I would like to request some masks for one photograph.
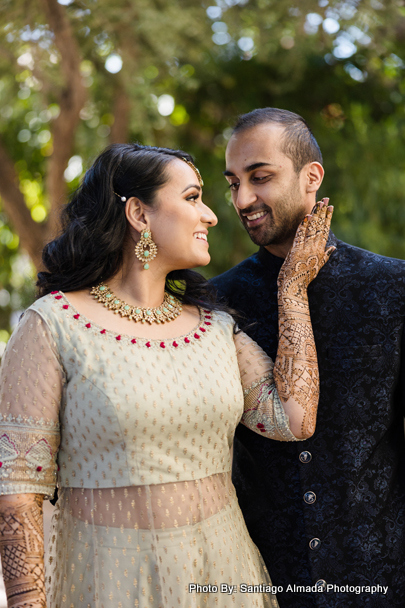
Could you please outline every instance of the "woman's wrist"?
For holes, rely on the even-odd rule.
[[[22,494],[20,495],[4,496],[0,497],[0,549],[4,581],[8,604],[8,608],[38,608],[44,608],[46,604],[44,560],[43,515],[42,507],[43,495]]]

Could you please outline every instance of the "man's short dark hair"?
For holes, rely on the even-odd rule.
[[[237,133],[262,124],[271,123],[278,124],[284,128],[284,135],[282,145],[282,152],[292,160],[295,171],[299,173],[304,166],[311,162],[316,162],[323,163],[322,153],[316,140],[305,120],[299,115],[290,111],[271,107],[267,107],[254,110],[248,113],[239,116],[233,130],[233,134]]]

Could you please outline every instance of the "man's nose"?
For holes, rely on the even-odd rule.
[[[236,207],[240,210],[243,210],[249,207],[257,201],[257,197],[255,192],[253,188],[251,188],[249,184],[245,185],[240,184],[238,189],[236,198],[235,203]]]

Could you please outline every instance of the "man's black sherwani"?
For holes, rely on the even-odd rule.
[[[315,435],[308,440],[295,443],[283,443],[267,439],[239,425],[235,438],[234,481],[250,534],[260,550],[269,569],[274,585],[283,585],[284,591],[278,597],[281,608],[327,607],[332,608],[405,607],[405,449],[403,420],[405,399],[405,343],[402,336],[405,316],[405,262],[377,255],[338,241],[331,233],[328,244],[335,244],[337,249],[308,289],[309,301],[320,371],[320,400]],[[277,348],[277,276],[284,260],[261,250],[234,268],[213,280],[213,284],[232,307],[244,313],[248,322],[257,322],[245,331],[275,360]],[[313,585],[318,581],[345,586],[389,586],[388,594],[363,592],[295,593],[286,591],[288,585]]]

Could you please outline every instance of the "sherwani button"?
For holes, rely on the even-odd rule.
[[[314,492],[310,491],[309,491],[304,494],[304,500],[307,504],[311,504],[315,503],[316,499],[316,495]]]
[[[312,454],[308,451],[304,451],[299,454],[299,460],[303,463],[309,463],[312,459]]]
[[[315,550],[319,548],[321,544],[321,542],[319,538],[314,538],[309,541],[309,546],[311,550]]]
[[[326,590],[326,581],[323,579],[319,579],[315,584],[318,588],[322,588],[323,591]]]

